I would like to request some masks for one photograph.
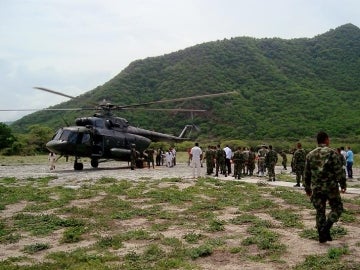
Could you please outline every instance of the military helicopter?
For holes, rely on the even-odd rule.
[[[83,157],[90,158],[92,167],[97,168],[100,162],[104,162],[109,160],[130,161],[131,155],[131,147],[135,147],[138,157],[141,157],[143,153],[149,146],[151,142],[165,141],[170,142],[178,142],[190,139],[186,136],[197,126],[193,125],[186,125],[179,136],[175,136],[131,126],[126,119],[113,115],[112,111],[118,111],[147,106],[147,105],[206,98],[232,94],[237,92],[227,92],[214,94],[202,95],[173,99],[166,99],[157,101],[121,106],[115,105],[105,101],[94,107],[97,111],[92,117],[83,117],[75,119],[75,126],[68,126],[60,128],[46,145],[48,150],[61,156],[74,156],[74,170],[83,170],[83,163],[78,160]],[[33,87],[37,89],[73,99],[76,97],[42,87]],[[186,112],[202,112],[206,110],[190,109],[146,109],[150,110],[179,111]],[[46,110],[88,110],[89,108],[71,108],[69,109],[43,109]],[[137,164],[138,168],[142,166],[142,162],[139,158]]]

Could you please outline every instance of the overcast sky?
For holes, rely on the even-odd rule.
[[[306,37],[310,38],[347,23],[352,23],[360,28],[360,0],[177,0],[0,0],[0,109],[42,109],[68,99],[33,89],[34,86],[42,86],[76,96],[105,83],[119,73],[134,60],[171,53],[200,43],[234,37],[245,36],[260,38],[278,37],[287,39]],[[30,112],[0,112],[0,122],[16,120]]]

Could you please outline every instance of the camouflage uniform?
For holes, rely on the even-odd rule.
[[[155,153],[154,149],[150,148],[146,150],[145,151],[145,152],[147,156],[147,164],[149,169],[152,164],[153,169],[154,167],[154,151]]]
[[[277,162],[278,158],[276,151],[273,150],[271,146],[269,146],[270,150],[266,155],[265,160],[265,164],[268,169],[268,177],[269,177],[268,181],[275,181],[275,166]]]
[[[255,168],[255,157],[256,159],[255,152],[251,149],[250,148],[248,159],[248,173],[251,177],[253,174],[253,172]]]
[[[264,176],[265,170],[265,157],[267,153],[267,151],[263,146],[258,152],[258,158],[259,156],[258,163],[258,170],[259,176]]]
[[[213,152],[210,146],[209,146],[205,153],[205,157],[207,170],[207,175],[209,175],[213,173]]]
[[[306,157],[306,153],[304,149],[300,148],[296,150],[293,156],[293,164],[294,170],[296,174],[296,182],[297,182],[296,186],[300,186],[300,182],[304,183],[304,174]]]
[[[311,151],[306,157],[305,176],[305,190],[308,195],[311,196],[311,200],[316,211],[316,223],[319,235],[319,241],[322,242],[331,241],[330,230],[333,223],[338,221],[339,218],[343,211],[343,205],[342,203],[338,185],[340,184],[342,190],[346,191],[346,178],[344,174],[342,161],[336,151],[325,144],[319,144],[318,147]],[[331,210],[326,219],[326,202],[328,199]]]
[[[134,170],[136,166],[136,162],[137,154],[136,150],[135,146],[136,148],[135,144],[133,144],[131,145],[130,156],[131,166],[131,170]]]
[[[287,156],[285,152],[283,150],[282,152],[281,150],[280,155],[282,158],[282,165],[285,171],[286,169],[287,171]]]
[[[240,179],[242,175],[243,166],[245,162],[244,156],[243,153],[240,148],[238,150],[234,152],[233,158],[234,168],[234,176],[236,179]]]
[[[227,176],[226,172],[225,159],[226,155],[225,151],[218,146],[215,154],[216,164],[216,172],[215,176],[218,176],[219,171],[219,169],[221,174],[225,174],[225,176]]]

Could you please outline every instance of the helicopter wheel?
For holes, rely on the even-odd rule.
[[[98,159],[91,159],[91,165],[93,168],[97,168],[99,164],[99,163]]]
[[[74,165],[74,170],[83,170],[83,163],[81,163],[75,162]]]

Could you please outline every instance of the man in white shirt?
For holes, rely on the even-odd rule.
[[[195,144],[194,148],[193,146],[190,152],[191,157],[192,167],[193,178],[201,177],[200,176],[201,172],[200,174],[201,163],[200,161],[202,157],[202,152],[201,148],[200,148],[198,143],[195,143]],[[195,167],[196,169],[197,173],[197,177],[195,174]]]
[[[227,144],[226,146],[223,150],[225,151],[226,155],[225,163],[227,168],[227,175],[230,175],[231,173],[231,165],[232,151]]]

